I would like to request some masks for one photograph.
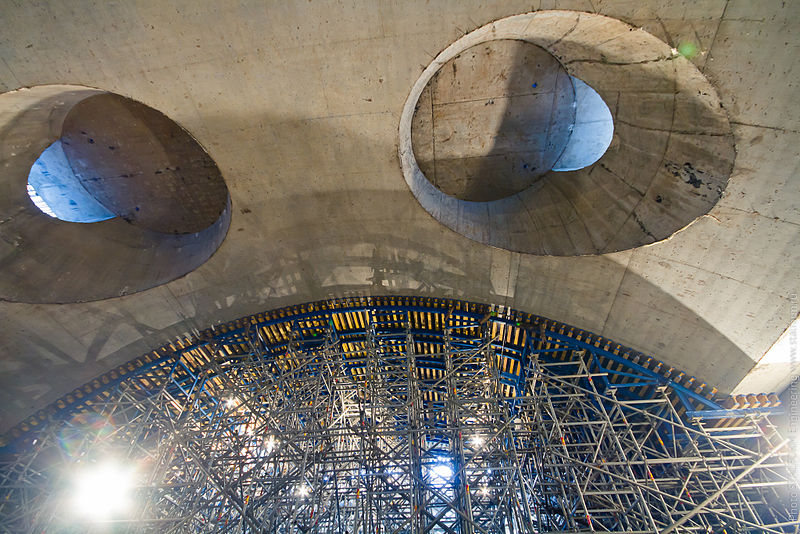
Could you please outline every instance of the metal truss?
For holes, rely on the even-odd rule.
[[[170,356],[153,361],[82,400],[79,408],[28,433],[0,466],[0,532],[174,532],[465,533],[558,532],[701,533],[798,532],[797,484],[787,443],[761,410],[725,410],[711,401],[691,398],[692,392],[631,362],[610,367],[605,349],[496,313],[456,312],[452,307],[426,311],[438,317],[430,322],[411,309],[370,307],[318,310],[301,318],[284,318],[277,329],[255,320],[189,341]],[[113,455],[137,466],[136,506],[130,514],[101,523],[84,523],[70,516],[65,505],[72,469]],[[509,327],[523,333],[509,341]]]

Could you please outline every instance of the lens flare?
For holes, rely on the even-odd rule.
[[[63,451],[70,457],[74,457],[75,453],[86,440],[101,440],[111,434],[115,428],[115,424],[113,419],[104,417],[94,413],[86,413],[75,416],[72,420],[69,425],[65,425],[58,433],[58,441]]]

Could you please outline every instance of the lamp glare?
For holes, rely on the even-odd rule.
[[[78,474],[75,480],[73,498],[74,509],[77,515],[90,520],[101,520],[123,514],[130,506],[130,493],[133,486],[134,473],[133,469],[124,467],[113,461],[87,466]]]

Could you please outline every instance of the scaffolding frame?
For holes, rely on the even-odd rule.
[[[791,449],[768,418],[774,407],[727,410],[705,396],[595,344],[569,336],[500,308],[456,310],[453,306],[429,307],[346,305],[268,320],[252,320],[185,340],[180,347],[73,403],[67,402],[50,422],[25,433],[0,462],[0,531],[229,532],[412,533],[606,532],[797,533],[800,529]],[[139,467],[134,511],[99,524],[71,517],[65,504],[73,469],[109,457],[122,459]]]

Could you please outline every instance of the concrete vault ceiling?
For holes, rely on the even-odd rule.
[[[798,58],[800,6],[797,2],[603,0],[482,2],[457,0],[421,2],[119,2],[3,2],[0,17],[0,92],[48,84],[77,85],[117,93],[158,110],[184,128],[215,161],[231,195],[231,225],[221,247],[202,266],[166,284],[116,298],[69,304],[0,303],[0,432],[86,381],[182,334],[267,309],[326,298],[373,294],[431,295],[507,305],[592,331],[655,357],[729,392],[781,390],[790,375],[790,362],[759,362],[797,315],[800,212],[800,123]],[[430,216],[410,192],[398,160],[398,124],[411,88],[434,57],[466,33],[502,17],[549,9],[598,13],[643,29],[674,48],[698,47],[692,61],[716,90],[733,134],[736,157],[723,197],[704,215],[664,240],[620,252],[570,257],[518,253],[478,243],[451,230]],[[27,117],[0,97],[0,185],[3,194],[25,187],[27,177],[11,167],[15,157],[33,161],[52,140],[47,115],[38,118],[38,137],[19,134]],[[13,230],[20,217],[32,217],[34,207],[20,203],[0,213],[0,275],[20,252],[33,245]],[[70,273],[88,284],[102,285],[118,276],[102,262],[119,243],[100,240],[83,250],[85,261],[70,265]],[[63,284],[58,262],[69,260],[54,254],[53,276],[41,284]],[[649,115],[646,106],[611,111],[635,119]],[[606,92],[617,81],[611,77],[602,86]],[[556,38],[569,42],[569,28]]]

